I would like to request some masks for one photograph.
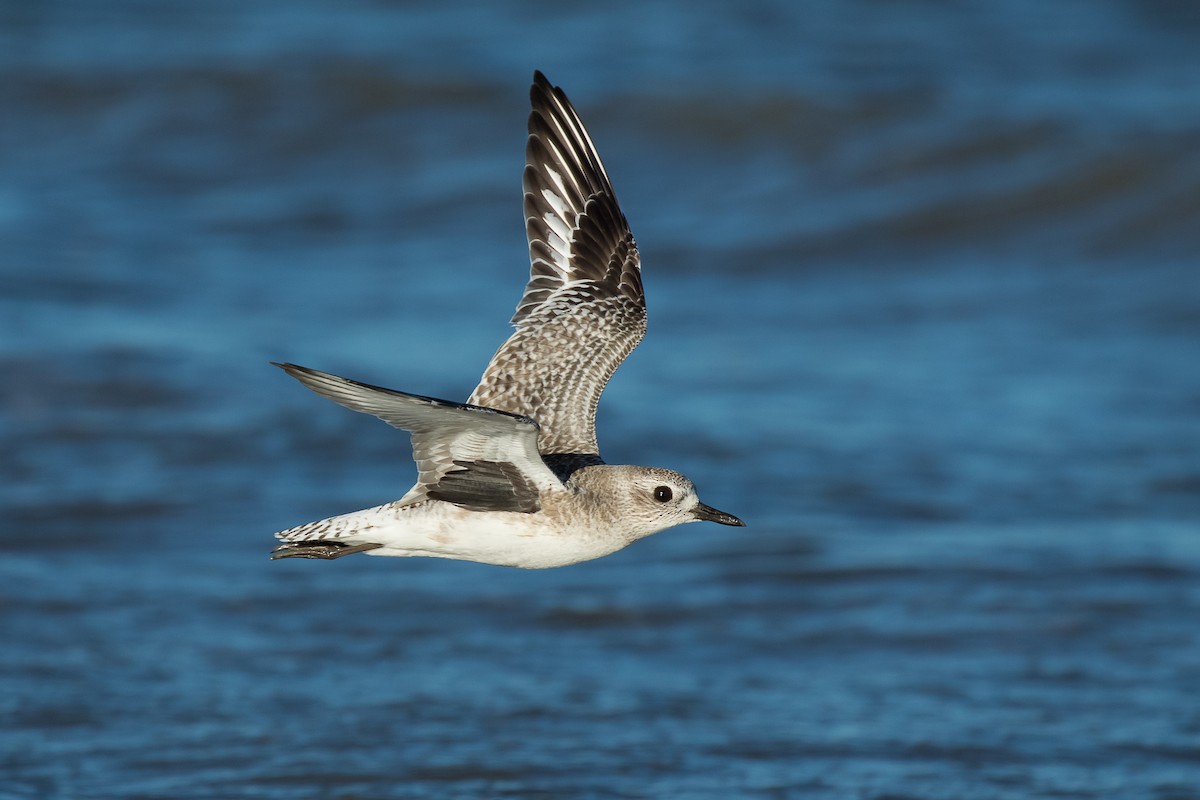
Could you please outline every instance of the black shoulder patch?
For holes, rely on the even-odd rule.
[[[472,511],[504,511],[524,513],[532,513],[540,510],[537,488],[525,478],[514,464],[507,462],[454,460],[455,469],[449,471],[426,493],[429,498],[451,503]]]
[[[586,467],[605,463],[598,454],[590,453],[554,453],[550,454],[543,454],[543,460],[555,475],[565,483],[576,470]]]

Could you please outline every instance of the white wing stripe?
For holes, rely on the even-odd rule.
[[[553,213],[547,213],[542,217],[552,231],[565,242],[571,242],[574,237],[574,228],[561,218]]]
[[[562,175],[557,171],[546,165],[545,170],[556,186],[558,194],[560,198],[566,198],[568,194]],[[565,208],[565,200],[562,202]]]
[[[571,209],[561,195],[549,189],[543,189],[541,194],[553,211],[560,218],[565,221],[572,217],[578,216],[575,211]]]

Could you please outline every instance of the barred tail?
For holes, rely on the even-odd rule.
[[[302,558],[331,560],[355,553],[376,549],[383,546],[377,543],[367,543],[353,544],[340,542],[333,540],[311,540],[308,541],[289,542],[278,546],[272,551],[271,560],[287,558]]]

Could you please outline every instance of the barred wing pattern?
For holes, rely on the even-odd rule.
[[[643,338],[647,323],[638,251],[601,160],[583,124],[564,93],[538,72],[532,88],[524,186],[524,206],[531,261],[531,276],[511,322],[517,329],[495,354],[468,403],[535,418],[540,427],[539,450],[553,465],[556,456],[583,456],[597,462],[599,453],[595,432],[596,406],[610,376]]]

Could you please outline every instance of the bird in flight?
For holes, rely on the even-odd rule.
[[[698,520],[742,527],[741,519],[700,502],[692,481],[677,472],[655,467],[608,465],[600,457],[595,430],[596,407],[609,378],[645,335],[646,313],[638,250],[602,162],[580,118],[562,90],[534,72],[523,185],[531,274],[511,322],[516,329],[496,352],[466,404],[382,388],[291,364],[275,364],[319,395],[410,432],[418,482],[398,501],[282,530],[272,557],[333,559],[352,554],[436,557],[526,568],[558,567],[602,557],[656,532]]]

